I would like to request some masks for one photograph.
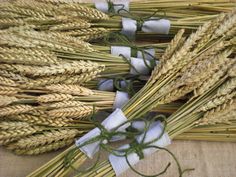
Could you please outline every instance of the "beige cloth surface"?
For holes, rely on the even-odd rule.
[[[190,172],[185,173],[184,177],[236,177],[236,143],[205,142],[197,141],[175,141],[168,148],[175,154],[183,168],[195,168],[195,170]],[[0,148],[0,177],[23,177],[25,176],[45,163],[61,151],[35,156],[17,156],[2,148]],[[157,152],[151,156],[146,159],[141,161],[135,168],[146,174],[153,174],[161,171],[170,160],[172,162],[171,166],[167,172],[163,177],[178,177],[178,172],[175,164],[166,153],[162,152]],[[126,172],[122,177],[134,177],[139,176],[130,171]]]

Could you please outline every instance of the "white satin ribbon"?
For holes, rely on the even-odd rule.
[[[140,58],[148,60],[152,60],[153,58],[154,56],[155,58],[155,49],[151,48],[149,49],[145,49],[144,51],[146,52],[143,53],[140,51],[137,52],[137,58]]]
[[[130,99],[128,93],[126,92],[118,91],[117,90],[116,95],[113,105],[113,109],[120,108],[122,108],[129,100]]]
[[[112,114],[111,114],[101,123],[107,131],[111,131],[120,125],[127,121],[127,119],[122,110],[117,108]],[[102,142],[98,141],[93,143],[80,147],[80,150],[90,158],[93,158],[94,154],[99,151],[100,143]],[[76,146],[79,146],[91,139],[101,134],[101,132],[99,128],[95,128],[89,132],[75,142]],[[131,125],[128,123],[126,123],[118,129],[120,131],[127,128],[127,127]],[[102,143],[107,143],[106,141]]]
[[[129,11],[129,0],[115,0],[117,1],[113,2],[114,6],[113,6],[116,13],[124,13],[125,11],[119,9],[125,9],[123,10]],[[109,9],[108,4],[106,1],[95,1],[95,5],[96,9],[97,9],[105,13],[107,13]]]
[[[126,159],[125,157],[116,156],[112,154],[109,155],[109,160],[116,175],[117,176],[121,175],[124,172],[129,169],[129,165],[127,164]],[[163,128],[162,124],[159,122],[155,122],[157,123],[152,124],[148,131],[147,130],[146,136],[144,140],[144,143],[150,142],[157,138],[161,135]],[[156,141],[151,144],[151,145],[155,146],[164,147],[172,143],[167,133],[164,133],[162,137]],[[133,166],[139,162],[140,161],[139,156],[135,153],[130,153],[127,158],[130,164]],[[158,150],[155,148],[150,148],[148,149],[144,149],[143,151],[144,157],[150,155],[156,151]],[[143,138],[144,134],[137,136],[136,140],[139,142],[141,142]],[[131,147],[127,144],[125,145],[120,147],[119,149],[125,149]]]
[[[168,34],[170,29],[171,24],[169,20],[163,19],[158,19],[154,17],[147,20],[145,21],[142,26],[141,31],[145,32],[146,33],[153,33],[164,34]],[[137,30],[137,21],[129,18],[122,18],[122,29],[121,33],[126,35],[127,37],[132,38],[134,37]]]
[[[158,19],[152,18],[144,22],[142,27],[142,31],[146,33],[153,33],[164,34],[168,34],[170,29],[170,27],[171,25],[169,20],[163,19]]]
[[[114,91],[115,87],[114,89],[114,83],[113,79],[101,79],[98,84],[98,90],[105,91]],[[130,82],[130,80],[124,81],[125,80],[121,80],[120,82],[119,80],[120,87],[123,89],[127,87],[127,82]]]
[[[144,75],[148,75],[150,72],[149,67],[148,69],[147,65],[150,66],[151,66],[151,64],[150,60],[145,60],[144,62],[144,59],[132,57],[130,58],[130,62],[133,67],[130,68],[130,74],[136,75],[140,74]]]
[[[119,56],[122,55],[127,58],[134,57],[136,56],[131,56],[131,50],[133,50],[129,47],[123,46],[111,46],[111,54],[115,56]],[[143,50],[145,51],[144,53],[141,51],[137,51],[137,58],[142,58],[143,60],[143,58],[147,60],[152,60],[155,55],[155,49],[153,48],[149,48],[151,49],[147,49]]]
[[[122,55],[127,58],[130,58],[131,56],[131,48],[130,47],[122,46],[111,46],[111,54],[115,56],[119,56]]]

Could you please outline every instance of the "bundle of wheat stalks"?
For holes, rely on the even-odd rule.
[[[159,105],[170,103],[187,95],[191,98],[189,101],[181,107],[167,119],[167,124],[166,131],[172,139],[180,134],[197,126],[214,124],[218,122],[223,123],[233,119],[235,112],[235,74],[236,68],[235,51],[236,13],[233,11],[229,13],[220,15],[215,19],[206,23],[193,33],[187,38],[183,37],[184,30],[180,30],[167,48],[161,59],[159,64],[154,70],[146,85],[137,93],[132,98],[122,109],[125,116],[129,119],[134,119],[140,117]],[[30,176],[63,176],[74,170],[64,163],[64,159],[66,155],[74,146],[73,146],[59,155],[42,167],[31,174]],[[80,174],[80,176],[102,176],[106,175],[111,176],[115,175],[109,162],[105,162],[87,174]],[[88,158],[78,149],[76,149],[71,159],[71,163],[76,169]]]
[[[120,15],[116,16],[112,13],[111,16],[95,9],[94,5],[86,4],[73,3],[65,1],[31,0],[29,1],[19,0],[12,3],[2,3],[0,7],[1,8],[0,19],[1,28],[6,29],[10,27],[21,26],[26,24],[30,25],[34,25],[32,28],[43,31],[49,31],[52,33],[60,32],[67,35],[74,36],[82,40],[87,41],[101,37],[113,31],[120,31],[122,27]],[[191,2],[184,0],[181,1],[177,0],[175,1],[164,1],[158,2],[154,1],[146,2],[136,2],[130,4],[130,10],[131,16],[141,15],[142,16],[149,15],[149,16],[156,12],[155,17],[169,19],[171,22],[171,27],[170,34],[176,34],[179,29],[184,28],[190,32],[205,22],[214,18],[218,15],[219,12],[229,12],[235,4],[227,0],[214,1],[212,0],[206,2],[201,0]]]

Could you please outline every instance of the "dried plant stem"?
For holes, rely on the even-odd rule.
[[[28,155],[36,155],[40,154],[54,150],[57,150],[63,147],[70,145],[74,140],[73,137],[72,139],[68,139],[54,142],[53,143],[42,146],[41,146],[34,148],[28,149],[30,150],[18,149],[14,150],[14,154],[15,153],[19,155],[23,155],[21,154]]]
[[[46,86],[46,90],[47,89],[53,92],[68,94],[75,95],[93,95],[94,93],[93,91],[84,87],[77,85],[57,84],[52,85]]]
[[[5,106],[7,107],[0,108],[0,117],[2,117],[6,116],[19,114],[24,113],[26,113],[30,111],[34,110],[34,107],[33,107],[29,105],[19,104],[20,105]]]
[[[41,133],[43,134],[32,135],[21,139],[14,143],[12,143],[8,145],[8,149],[15,150],[20,149],[29,150],[32,148],[45,146],[44,145],[50,144],[54,142],[63,141],[70,139],[72,139],[76,136],[82,132],[76,129],[64,129],[60,130],[60,129],[58,130],[54,130],[43,132]]]

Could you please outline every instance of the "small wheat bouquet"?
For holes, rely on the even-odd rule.
[[[137,32],[142,36],[143,34],[146,37],[153,34],[176,34],[179,29],[184,28],[189,32],[196,29],[205,22],[214,18],[221,12],[229,12],[234,5],[232,2],[226,1],[222,1],[218,2],[214,1],[209,1],[205,3],[201,1],[195,1],[190,3],[186,0],[180,1],[169,1],[157,2],[153,1],[147,2],[133,2],[129,5],[128,1],[115,2],[107,1],[95,3],[95,6],[90,4],[83,4],[64,1],[47,1],[42,0],[36,1],[32,0],[28,1],[17,0],[19,1],[8,3],[2,3],[0,7],[1,11],[0,17],[5,19],[0,20],[1,28],[6,29],[10,27],[21,26],[27,24],[34,25],[34,29],[42,31],[59,32],[63,33],[67,35],[74,36],[82,40],[89,40],[98,38],[106,35],[111,32],[123,32],[129,36]],[[109,14],[102,13],[104,12]]]
[[[236,15],[234,10],[231,13],[218,15],[220,16],[212,21],[206,23],[195,32],[189,36],[186,40],[182,38],[183,31],[179,32],[163,56],[164,58],[160,64],[155,68],[147,84],[136,94],[132,98],[122,109],[117,109],[109,116],[107,121],[111,119],[116,118],[116,127],[128,120],[134,119],[142,116],[158,105],[171,102],[180,98],[188,94],[192,94],[193,98],[190,102],[180,109],[180,111],[188,109],[184,114],[192,113],[198,104],[194,105],[198,100],[204,100],[204,98],[219,86],[224,80],[222,78],[236,61],[231,57],[234,55],[235,37],[234,39]],[[65,164],[64,161],[65,157],[70,149],[69,149],[52,160],[41,168],[32,173],[30,176],[44,175],[47,176],[53,176],[57,175],[62,176],[73,170],[70,165]],[[199,117],[190,118],[185,120],[184,118],[179,121],[179,110],[167,123],[166,131],[172,139],[177,131],[177,134],[192,126]],[[99,139],[99,142],[94,142],[97,147],[91,146],[92,151],[86,150],[86,145],[84,149],[76,148],[73,152],[70,163],[76,168],[78,167],[86,160],[87,156],[92,157],[99,147],[101,141],[102,142],[106,143],[105,139]],[[97,135],[101,138],[105,136],[99,136],[102,132],[96,129],[91,131],[86,135],[77,141],[76,145],[81,146],[81,142],[88,140]],[[108,131],[114,128],[112,123],[109,127],[105,122],[104,124]],[[113,168],[109,167],[105,168],[104,175],[108,170]],[[113,177],[114,172],[111,174]]]

